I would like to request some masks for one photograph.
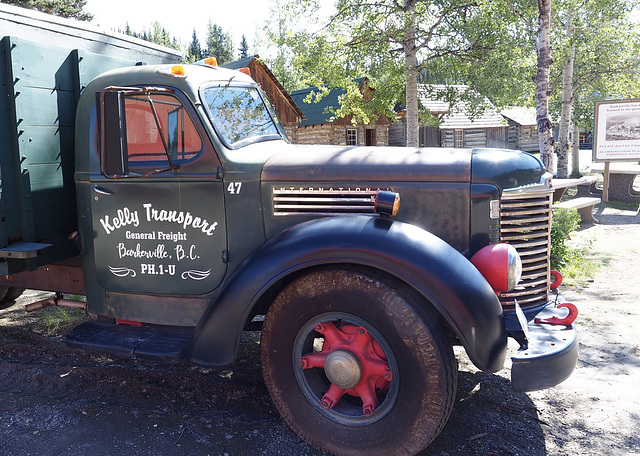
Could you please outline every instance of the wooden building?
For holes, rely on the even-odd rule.
[[[530,152],[539,152],[538,134],[536,118],[536,111],[534,108],[512,107],[501,111],[501,115],[508,121],[508,143],[507,147],[511,149],[517,149]]]
[[[224,68],[234,69],[249,68],[252,78],[258,83],[267,95],[287,133],[290,138],[295,134],[299,123],[305,119],[305,115],[285,89],[262,60],[257,55],[245,58],[223,65]]]
[[[533,152],[538,151],[537,130],[535,119],[535,112],[528,108],[513,108],[500,112],[495,107],[487,98],[483,100],[483,111],[474,117],[470,112],[469,102],[459,101],[452,105],[447,101],[439,99],[439,95],[448,90],[458,91],[461,95],[469,90],[469,86],[459,85],[450,86],[438,85],[420,85],[419,90],[419,100],[422,106],[440,121],[439,127],[420,126],[419,139],[419,147],[491,147],[523,150]],[[390,145],[406,146],[406,125],[401,111],[398,116],[398,121],[390,127]]]
[[[451,107],[448,101],[438,99],[438,94],[444,91],[452,89],[462,95],[469,90],[469,86],[422,85],[419,89],[419,100],[423,107],[440,119],[439,129],[440,133],[440,147],[506,147],[508,139],[508,127],[505,120],[487,98],[483,100],[482,112],[474,117],[470,112],[469,102],[459,101]]]
[[[291,97],[304,114],[305,118],[298,125],[297,129],[289,135],[293,143],[304,144],[379,146],[385,146],[389,144],[389,128],[390,120],[385,116],[380,116],[375,124],[352,124],[352,115],[335,119],[331,110],[339,106],[339,97],[344,93],[344,89],[333,89],[317,103],[309,103],[304,100],[314,91],[318,88],[309,88],[292,92]],[[367,79],[363,78],[359,82],[361,90],[371,93],[372,89],[368,88]]]

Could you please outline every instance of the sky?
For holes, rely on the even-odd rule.
[[[87,0],[84,10],[94,15],[93,24],[109,30],[125,29],[127,22],[132,30],[139,32],[150,30],[153,22],[157,21],[174,37],[178,38],[182,44],[187,45],[191,42],[194,28],[201,46],[206,46],[206,28],[209,20],[221,27],[224,32],[231,34],[234,48],[238,49],[243,33],[248,40],[251,52],[255,52],[254,46],[257,30],[263,28],[270,15],[270,0],[237,0],[233,1],[211,0],[207,1],[197,0],[178,0],[171,2],[152,0]]]

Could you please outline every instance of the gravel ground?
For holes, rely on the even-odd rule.
[[[49,336],[34,328],[34,320],[43,314],[25,315],[22,305],[39,299],[38,293],[27,292],[13,308],[0,311],[0,455],[158,455],[315,455],[322,454],[304,444],[286,426],[271,403],[260,373],[258,335],[249,332],[244,339],[241,356],[235,365],[223,371],[203,369],[181,364],[163,364],[119,358],[66,348],[59,329]],[[556,388],[527,394],[515,393],[510,389],[508,368],[495,375],[478,372],[460,352],[460,383],[455,407],[446,429],[422,455],[640,455],[640,342],[637,332],[640,327],[639,288],[640,217],[637,212],[607,208],[596,214],[602,223],[583,227],[576,239],[593,239],[592,256],[603,265],[587,286],[562,287],[565,298],[579,306],[580,356],[576,372]]]

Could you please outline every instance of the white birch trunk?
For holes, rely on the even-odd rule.
[[[550,75],[550,69],[552,61],[551,57],[550,34],[551,0],[538,0],[539,20],[537,47],[537,74],[535,78],[537,89],[537,116],[538,138],[541,158],[547,170],[553,171],[553,146],[554,142],[553,129],[549,114],[549,99],[551,92],[549,83]]]
[[[571,147],[572,152],[571,169],[571,176],[578,176],[580,173],[580,168],[579,145],[579,128],[574,122],[573,127],[573,131],[572,135],[573,139]]]
[[[406,93],[406,110],[405,114],[406,130],[406,147],[418,147],[419,143],[419,130],[417,72],[415,37],[416,32],[415,17],[415,0],[405,0],[404,4],[408,22],[405,34],[405,39],[403,44],[405,61]]]
[[[557,176],[561,178],[568,178],[568,158],[571,147],[571,139],[570,131],[572,127],[572,112],[574,99],[573,94],[573,82],[575,55],[575,47],[572,43],[569,53],[563,67],[562,74],[561,113],[559,125],[558,142],[556,151],[558,160],[557,167]],[[567,13],[567,21],[565,33],[568,41],[571,41],[573,33],[573,10],[569,9]]]

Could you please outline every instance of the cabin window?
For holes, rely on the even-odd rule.
[[[348,128],[346,132],[346,144],[349,145],[356,145],[358,144],[357,139],[357,129]]]
[[[464,131],[461,129],[458,129],[454,130],[454,147],[459,148],[463,148],[464,146]]]

